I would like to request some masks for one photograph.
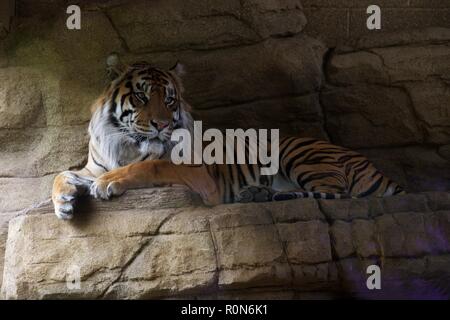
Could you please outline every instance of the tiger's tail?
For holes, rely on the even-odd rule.
[[[272,201],[281,201],[299,199],[307,198],[322,199],[354,199],[363,198],[368,196],[371,194],[362,193],[354,195],[343,193],[314,192],[298,191],[283,191],[281,192],[276,192],[272,197]],[[407,192],[400,186],[394,182],[390,181],[387,189],[381,193],[373,193],[372,195],[376,197],[386,197],[396,195],[403,195]]]
[[[273,195],[272,200],[275,201],[281,201],[299,199],[305,198],[324,199],[349,199],[356,198],[348,194],[338,193],[315,192],[290,191],[284,192],[278,192]]]

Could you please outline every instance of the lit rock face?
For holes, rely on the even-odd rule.
[[[442,0],[418,5],[419,1],[398,1],[383,12],[383,29],[374,33],[365,29],[366,9],[360,1],[266,0],[195,0],[137,1],[120,0],[78,1],[82,11],[82,29],[75,31],[65,28],[67,2],[63,0],[16,0],[18,17],[9,32],[0,31],[0,190],[0,273],[9,220],[27,208],[48,200],[54,175],[63,170],[82,167],[87,158],[87,127],[90,117],[90,106],[108,83],[105,68],[106,56],[117,51],[126,63],[145,60],[163,68],[170,68],[178,60],[185,65],[187,73],[184,77],[185,97],[192,104],[194,119],[203,120],[204,128],[278,128],[282,134],[314,137],[329,140],[364,153],[385,173],[412,192],[450,190],[450,139],[449,80],[450,6]],[[377,247],[367,243],[361,252],[375,252]],[[353,229],[349,224],[334,228],[339,232]],[[369,232],[371,223],[361,223],[360,227]],[[230,272],[224,279],[233,279]]]
[[[438,5],[428,4],[432,9],[392,7],[384,16],[382,33],[347,34],[347,11],[352,15],[351,23],[358,23],[367,15],[355,1],[344,6],[337,1],[318,2],[303,0],[188,1],[174,0],[161,2],[112,0],[108,1],[81,1],[82,29],[74,31],[66,28],[65,1],[37,1],[21,0],[18,5],[19,22],[0,43],[0,143],[0,190],[12,190],[0,193],[0,212],[15,212],[49,197],[49,184],[56,172],[82,166],[86,160],[88,138],[86,129],[90,116],[90,106],[108,83],[105,68],[106,57],[112,52],[118,52],[126,63],[145,60],[163,68],[169,68],[178,60],[185,65],[187,72],[184,78],[185,97],[192,104],[194,117],[204,122],[204,127],[229,128],[278,128],[282,134],[317,137],[358,150],[372,157],[380,168],[411,191],[450,191],[449,156],[447,150],[450,144],[448,75],[450,66],[450,29],[442,27],[440,17],[449,14]],[[417,22],[417,26],[394,32],[408,17]],[[40,185],[25,200],[17,194],[29,187]],[[340,39],[337,43],[328,41],[329,36]],[[405,15],[402,19],[392,16],[395,12]],[[338,20],[342,12],[345,20]],[[350,26],[352,30],[365,28]]]
[[[85,200],[74,220],[69,223],[56,219],[49,204],[30,210],[10,221],[5,257],[5,265],[2,293],[6,299],[93,298],[127,299],[189,297],[240,298],[326,298],[348,296],[368,298],[393,297],[450,297],[450,289],[444,285],[450,269],[450,198],[448,193],[434,193],[414,194],[387,199],[320,201],[309,199],[283,202],[225,205],[209,208],[199,205],[198,198],[182,187],[131,191],[110,202]],[[373,264],[381,266],[383,291],[369,291],[366,286],[366,267]],[[79,287],[72,281],[79,272]]]

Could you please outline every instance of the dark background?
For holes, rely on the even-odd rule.
[[[90,117],[90,105],[107,84],[105,61],[110,52],[119,52],[125,62],[146,60],[166,69],[178,60],[186,66],[186,99],[193,105],[195,118],[203,120],[205,126],[224,128],[280,128],[282,133],[322,138],[362,152],[375,162],[381,170],[413,192],[450,190],[450,2],[446,0],[377,0],[382,9],[382,31],[369,31],[366,27],[366,9],[372,0],[177,0],[127,1],[1,0],[0,5],[0,267],[1,271],[9,219],[31,211],[23,210],[48,198],[55,173],[84,165],[87,157],[87,127]],[[174,217],[180,227],[173,235],[156,234],[159,244],[146,246],[151,253],[133,276],[160,271],[157,288],[164,287],[167,275],[178,270],[183,273],[211,268],[213,272],[202,274],[227,288],[242,284],[251,288],[256,285],[275,286],[275,294],[243,290],[243,297],[316,298],[331,296],[305,292],[292,292],[278,285],[294,282],[294,289],[311,290],[313,284],[342,280],[344,284],[365,284],[356,271],[380,260],[386,264],[382,274],[394,277],[411,272],[420,275],[448,269],[448,193],[433,192],[394,198],[362,200],[358,202],[322,202],[308,201],[273,204],[243,207],[236,205],[210,209],[208,221],[237,222],[238,227],[210,231],[217,236],[228,234],[215,248],[202,232],[188,233],[202,225],[197,218],[206,216],[200,210],[191,216],[188,209]],[[67,297],[53,294],[65,288],[65,283],[55,284],[55,279],[64,279],[64,264],[76,261],[84,263],[88,297],[106,285],[123,266],[120,250],[129,242],[119,235],[134,235],[132,211],[122,210],[129,220],[108,215],[121,206],[140,206],[143,219],[150,225],[156,224],[163,211],[154,209],[177,201],[176,192],[148,189],[147,195],[141,190],[110,202],[102,203],[86,230],[55,220],[50,202],[43,210],[49,215],[39,213],[13,219],[5,277],[9,293],[21,297]],[[66,30],[66,9],[69,4],[80,4],[82,11],[81,30]],[[412,287],[426,287],[423,279],[415,277],[402,296],[415,296]],[[203,289],[204,283],[188,278],[176,278],[179,287],[186,285]],[[239,297],[240,292],[217,292],[216,297]],[[144,291],[128,293],[144,296],[157,293],[148,286]],[[439,275],[434,281],[444,287],[449,281]],[[280,230],[280,240],[272,241],[274,229]],[[213,254],[221,254],[224,265],[215,262]],[[269,214],[276,225],[264,225]],[[199,248],[210,248],[207,260]],[[113,236],[102,237],[110,225]],[[87,240],[82,237],[93,230],[95,236]],[[238,225],[250,217],[251,226]],[[289,248],[284,255],[279,249],[283,245]],[[55,260],[64,259],[62,264],[51,264]],[[203,292],[204,297],[215,296],[210,292]],[[330,226],[320,219],[328,217]],[[288,258],[293,265],[285,266]]]
[[[282,133],[322,138],[365,153],[387,174],[411,191],[450,190],[450,4],[448,0],[423,1],[415,0],[377,1],[382,9],[382,31],[369,31],[366,27],[366,9],[373,1],[245,0],[86,1],[42,0],[3,1],[0,40],[0,212],[14,212],[48,197],[54,173],[81,166],[86,160],[88,139],[86,131],[92,101],[101,93],[106,83],[105,60],[110,52],[119,52],[125,62],[146,60],[166,69],[178,60],[185,64],[187,72],[184,78],[187,100],[193,105],[195,118],[203,120],[205,126],[224,128],[248,127],[265,128],[280,128]],[[67,4],[80,4],[82,11],[81,30],[67,30]]]

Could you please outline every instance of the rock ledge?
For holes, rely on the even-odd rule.
[[[33,210],[10,221],[6,249],[2,293],[5,299],[96,298],[129,299],[162,298],[329,298],[347,296],[363,298],[392,297],[431,297],[448,298],[448,272],[450,265],[450,193],[441,192],[414,194],[392,198],[360,200],[317,200],[309,199],[283,202],[223,205],[210,208],[199,205],[198,199],[182,187],[130,191],[122,197],[109,202],[86,200],[75,220],[69,223],[55,219],[50,204]],[[376,264],[381,267],[382,290],[369,291],[366,286],[366,266]],[[81,280],[79,288],[75,280],[78,273]]]

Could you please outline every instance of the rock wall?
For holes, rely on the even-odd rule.
[[[341,200],[319,200],[309,199],[272,203],[221,205],[210,209],[196,204],[198,200],[184,188],[133,190],[121,198],[109,202],[85,201],[85,207],[71,224],[55,219],[51,203],[41,206],[11,220],[5,258],[5,267],[2,292],[7,299],[96,298],[115,299],[172,298],[329,298],[338,297],[377,298],[450,298],[450,193],[422,193],[383,199]],[[368,291],[366,267],[375,264],[381,267],[382,290]]]
[[[188,71],[184,79],[187,100],[193,105],[195,117],[204,121],[205,127],[232,128],[238,127],[280,128],[282,133],[322,138],[356,149],[369,156],[385,173],[405,186],[409,192],[450,190],[450,106],[449,102],[450,40],[449,1],[382,1],[383,29],[372,33],[364,29],[366,1],[249,0],[211,1],[160,0],[152,1],[100,0],[88,1],[42,0],[16,0],[16,15],[10,28],[0,31],[0,236],[0,271],[8,221],[25,209],[48,199],[53,176],[62,170],[81,167],[86,160],[88,138],[86,130],[90,115],[90,105],[106,85],[105,59],[110,52],[118,52],[127,63],[145,59],[163,67],[170,67],[179,59]],[[66,6],[78,3],[82,10],[82,30],[66,29]]]
[[[382,11],[382,28],[379,32],[384,34],[389,33],[395,34],[402,30],[410,30],[434,27],[441,27],[448,28],[450,25],[450,3],[446,0],[379,0],[375,2],[368,0],[302,0],[304,11],[308,21],[305,31],[315,37],[319,38],[323,41],[330,47],[334,47],[340,45],[355,46],[361,38],[368,36],[372,36],[373,32],[366,29],[366,15],[360,13],[365,12],[368,6],[375,4],[381,7]]]

